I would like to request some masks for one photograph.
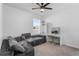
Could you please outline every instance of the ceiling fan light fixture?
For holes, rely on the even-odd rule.
[[[38,11],[43,12],[46,10],[51,10],[53,9],[49,7],[45,7],[47,6],[51,3],[36,3],[36,5],[40,6],[37,8],[32,8],[32,10],[41,9]]]
[[[40,9],[40,12],[44,12],[45,10],[44,9]]]

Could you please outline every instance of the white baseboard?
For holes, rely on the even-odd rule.
[[[79,46],[75,45],[71,44],[73,45],[67,43],[63,43],[65,44],[61,44],[64,45],[69,46],[74,48],[79,49]]]

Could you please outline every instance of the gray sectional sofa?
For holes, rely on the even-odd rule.
[[[2,43],[2,45],[0,51],[0,55],[7,56],[34,56],[35,55],[34,51],[34,47],[44,43],[46,42],[46,36],[42,35],[32,35],[29,33],[23,33],[22,35],[14,38],[17,42],[26,41],[27,41],[28,45],[28,47],[25,52],[21,52],[14,50],[16,48],[10,47],[10,45],[8,39],[4,39]]]

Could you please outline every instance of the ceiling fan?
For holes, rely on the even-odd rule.
[[[40,6],[37,8],[32,8],[32,10],[40,9],[41,12],[44,12],[45,9],[49,10],[53,10],[51,9],[53,8],[47,7],[50,3],[36,3],[36,5]]]

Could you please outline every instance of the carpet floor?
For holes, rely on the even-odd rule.
[[[61,46],[51,43],[46,43],[39,45],[33,48],[35,48],[35,56],[79,56],[79,49],[74,48],[66,46]]]

